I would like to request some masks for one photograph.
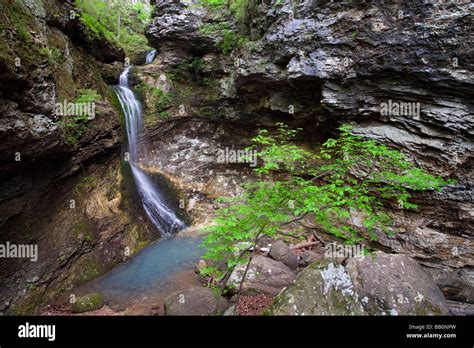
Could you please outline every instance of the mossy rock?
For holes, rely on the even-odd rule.
[[[87,295],[77,298],[73,305],[72,309],[73,313],[81,313],[95,310],[99,309],[103,306],[104,302],[103,299],[103,295],[99,293],[92,293]]]
[[[357,258],[350,258],[345,266],[325,260],[311,265],[299,273],[294,283],[276,297],[271,307],[263,315],[448,315],[448,308],[442,293],[435,283],[414,260],[405,255],[395,254],[386,254],[379,251],[374,254]]]
[[[293,284],[275,298],[273,304],[262,315],[367,315],[354,290],[349,276],[341,265],[335,265],[325,261],[315,263],[308,267],[298,274],[297,278]],[[328,271],[332,274],[332,277],[325,276]]]

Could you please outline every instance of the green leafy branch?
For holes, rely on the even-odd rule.
[[[248,251],[257,247],[258,241],[263,236],[275,237],[282,227],[309,217],[318,228],[351,244],[367,240],[377,240],[377,232],[394,233],[393,223],[385,209],[386,204],[394,203],[405,209],[413,209],[417,206],[409,201],[411,191],[438,190],[452,182],[432,175],[415,166],[405,155],[373,140],[368,140],[351,134],[352,125],[344,125],[339,128],[339,138],[327,140],[316,153],[306,150],[293,142],[300,129],[291,129],[283,124],[279,124],[278,134],[272,136],[268,130],[262,130],[252,140],[253,144],[251,148],[257,150],[261,164],[255,171],[261,179],[256,182],[244,185],[245,191],[241,197],[221,198],[224,206],[217,211],[216,217],[203,243],[206,250],[204,258],[211,260],[225,260],[227,266],[223,271],[211,266],[206,271],[214,282],[220,282],[224,287],[232,271],[237,265],[247,263],[247,269],[252,257]],[[355,214],[362,219],[362,227],[353,222]]]

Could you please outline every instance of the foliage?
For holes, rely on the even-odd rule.
[[[168,93],[159,88],[154,87],[142,82],[135,88],[139,91],[145,94],[149,97],[149,105],[147,106],[152,106],[154,110],[145,117],[145,123],[149,124],[150,123],[155,121],[155,118],[151,119],[149,118],[153,115],[158,115],[161,120],[165,120],[170,119],[171,115],[168,111],[172,104],[174,97],[173,93]]]
[[[189,80],[189,74],[191,73],[193,78],[197,81],[200,77],[204,66],[204,60],[200,57],[194,57],[186,62],[181,63],[177,65],[175,69],[167,74],[170,81],[185,81]]]
[[[151,9],[150,5],[140,2],[132,4],[124,0],[109,2],[102,0],[75,0],[75,5],[80,11],[79,18],[89,30],[89,34],[91,38],[105,39],[124,48],[127,53],[132,53],[138,50],[143,50],[147,45],[147,41],[143,34],[148,21],[151,15]]]
[[[63,119],[58,123],[63,131],[66,138],[69,144],[74,145],[78,142],[86,130],[90,120],[88,115],[72,115],[68,116],[63,116]],[[100,100],[101,98],[100,94],[96,91],[92,89],[82,89],[78,91],[78,95],[73,102],[75,104],[80,104],[94,102]]]
[[[234,18],[238,20],[243,20],[246,16],[249,9],[254,2],[257,2],[254,0],[235,0],[231,1],[223,0],[200,0],[199,3],[204,6],[212,10],[217,11],[221,11],[226,9],[230,11]]]
[[[200,32],[206,35],[215,35],[220,37],[217,42],[216,45],[224,54],[228,54],[235,49],[241,46],[249,40],[237,33],[232,30],[227,22],[220,22],[218,23],[207,23],[202,25],[199,29]]]
[[[75,99],[74,103],[86,103],[93,102],[97,101],[101,99],[101,96],[96,90],[92,89],[83,89],[79,90],[79,96]]]
[[[63,58],[61,51],[54,47],[43,47],[39,49],[39,53],[48,59],[49,63],[54,67],[57,67]]]
[[[224,21],[223,22],[207,23],[202,24],[199,28],[199,32],[205,35],[210,35],[217,34],[225,30],[229,30],[230,26],[228,22]]]
[[[171,107],[171,103],[173,99],[172,95],[171,93],[167,93],[162,90],[159,88],[157,88],[153,89],[153,95],[154,95],[156,99],[155,104],[156,109],[160,118],[165,120],[169,118],[171,116],[167,110]]]
[[[221,10],[228,5],[226,0],[199,0],[199,4],[207,7],[213,9],[217,10]]]
[[[318,228],[344,240],[348,243],[356,243],[365,239],[376,240],[376,231],[392,233],[393,227],[390,218],[384,210],[384,205],[393,202],[406,209],[417,208],[409,201],[410,191],[431,190],[439,190],[450,182],[431,175],[418,168],[408,160],[405,155],[376,142],[352,135],[350,125],[341,125],[339,138],[327,140],[316,154],[292,143],[299,130],[290,129],[283,124],[279,124],[279,133],[272,137],[267,130],[261,130],[253,140],[252,149],[257,149],[261,165],[255,169],[260,178],[257,182],[245,185],[245,193],[240,197],[220,198],[221,202],[227,203],[217,213],[215,221],[203,243],[207,251],[204,258],[218,260],[226,260],[228,270],[249,259],[249,254],[245,251],[255,245],[261,236],[275,236],[282,226],[306,217],[311,217]],[[351,222],[355,213],[363,219],[363,228],[358,228]],[[208,272],[224,276],[215,269],[209,269]]]
[[[28,43],[29,42],[31,38],[29,33],[24,23],[20,22],[16,24],[16,31],[18,35],[23,41]]]
[[[212,23],[206,23],[202,24],[198,31],[205,35],[214,35],[219,37],[219,38],[216,44],[219,49],[225,54],[227,54],[241,46],[249,40],[241,35],[233,28],[231,26],[229,22],[221,13],[225,13],[226,9],[222,8],[226,2],[215,0],[212,1],[204,0],[200,3],[211,8],[211,10],[218,11],[220,17],[219,21]],[[240,0],[234,3],[226,10],[238,20],[243,17],[242,12],[243,10],[238,6],[248,0]]]
[[[217,47],[223,52],[221,53],[227,54],[234,50],[235,49],[243,45],[247,40],[247,39],[237,34],[236,34],[231,30],[224,30],[222,33],[222,39],[217,42]]]

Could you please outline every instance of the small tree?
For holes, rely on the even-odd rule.
[[[259,239],[264,236],[275,236],[281,227],[307,217],[314,219],[314,223],[323,230],[351,244],[367,239],[376,240],[376,232],[393,233],[392,221],[383,206],[392,202],[403,208],[417,208],[409,200],[411,191],[439,190],[450,182],[431,175],[418,168],[403,154],[373,140],[367,140],[351,134],[352,125],[341,125],[339,139],[328,139],[316,154],[291,142],[300,129],[294,130],[278,123],[279,133],[272,137],[267,130],[261,130],[253,140],[252,149],[257,149],[257,154],[262,164],[254,170],[260,178],[257,182],[245,185],[245,192],[241,197],[221,198],[227,204],[218,211],[215,220],[203,242],[206,251],[204,259],[225,260],[228,267],[223,271],[210,266],[204,270],[225,287],[232,270],[239,264],[247,263],[240,285],[240,291]],[[357,228],[351,221],[351,215],[356,212],[363,217],[363,228]]]

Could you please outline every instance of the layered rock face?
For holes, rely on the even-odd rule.
[[[0,258],[0,313],[35,313],[40,305],[50,300],[59,293],[101,274],[124,258],[124,250],[128,246],[130,255],[147,239],[151,239],[144,223],[132,217],[133,213],[130,203],[133,195],[127,189],[127,166],[121,167],[118,157],[122,140],[122,128],[114,94],[101,77],[102,66],[111,62],[124,59],[123,51],[109,43],[88,35],[81,21],[76,17],[73,2],[52,0],[28,1],[7,0],[0,3],[0,23],[2,34],[0,41],[0,243],[38,245],[38,260]],[[65,115],[57,114],[56,103],[73,102],[82,90],[95,90],[99,96],[95,106],[95,117],[77,123],[74,129],[65,127]]]
[[[219,47],[219,33],[210,33],[205,29],[225,21],[224,17],[191,2],[157,1],[153,21],[146,33],[150,43],[160,52],[152,68],[143,74],[161,76],[157,80],[170,82],[180,68],[197,59],[201,62],[200,69],[183,81],[172,81],[170,91],[189,90],[188,97],[181,95],[168,110],[172,117],[167,123],[181,127],[193,118],[206,119],[202,122],[245,125],[251,129],[260,126],[272,127],[279,120],[306,129],[304,140],[310,142],[327,139],[339,123],[350,121],[357,123],[355,134],[379,140],[406,153],[418,164],[432,173],[455,179],[456,183],[437,193],[431,192],[414,195],[419,210],[403,211],[395,207],[388,207],[400,232],[393,237],[379,236],[378,247],[390,252],[405,253],[416,258],[433,277],[449,299],[474,303],[474,247],[473,242],[474,220],[472,155],[473,151],[474,91],[472,29],[473,5],[468,2],[414,1],[381,2],[375,1],[349,1],[261,2],[251,8],[243,23],[228,22],[229,28],[236,31],[238,27],[249,35],[250,40],[228,54],[223,54]],[[202,168],[197,156],[188,156],[186,166]],[[150,135],[156,134],[157,125],[150,125]],[[164,144],[173,138],[164,136],[159,141]],[[179,105],[185,106],[186,112],[179,112]],[[227,139],[234,139],[231,131]],[[179,131],[172,136],[181,137]]]

